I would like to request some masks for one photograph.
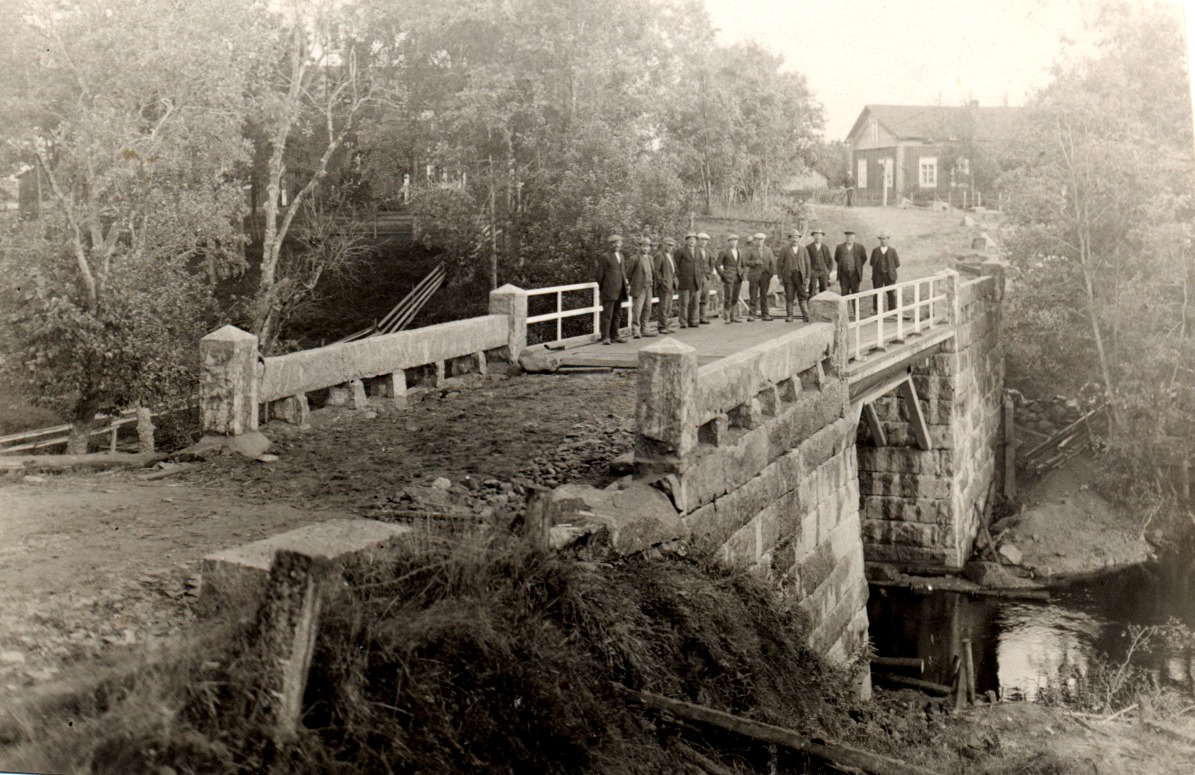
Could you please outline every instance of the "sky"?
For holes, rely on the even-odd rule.
[[[1023,105],[1032,92],[1050,81],[1049,67],[1068,48],[1059,41],[1073,40],[1071,51],[1080,54],[1092,47],[1093,35],[1086,27],[1098,14],[1099,0],[704,0],[720,42],[729,43],[752,39],[785,58],[785,68],[803,73],[825,111],[827,140],[844,140],[865,104],[956,105],[973,99],[986,106]],[[1192,5],[1186,5],[1188,45],[1195,37],[1192,33]]]

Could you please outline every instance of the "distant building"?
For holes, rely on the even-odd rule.
[[[947,201],[957,205],[971,205],[988,194],[983,189],[991,184],[973,172],[973,161],[992,147],[1010,136],[1021,109],[1013,107],[981,107],[974,100],[968,106],[916,106],[870,105],[865,106],[845,141],[851,150],[851,172],[855,179],[855,204],[882,204],[887,190],[887,204],[897,205],[906,198],[914,202]]]

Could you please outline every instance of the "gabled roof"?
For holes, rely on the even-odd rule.
[[[977,139],[987,139],[1008,134],[1022,109],[1017,107],[980,107],[974,103],[970,106],[934,106],[866,105],[848,135],[848,139],[856,134],[865,123],[867,116],[873,116],[893,135],[899,140],[941,140],[956,139],[960,130],[968,125],[970,111],[974,113]]]

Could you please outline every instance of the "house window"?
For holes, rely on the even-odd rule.
[[[868,187],[867,178],[867,161],[864,157],[857,160],[857,168],[856,181],[858,189],[865,189]]]
[[[919,186],[922,188],[937,188],[937,157],[924,157],[920,159],[919,172]]]

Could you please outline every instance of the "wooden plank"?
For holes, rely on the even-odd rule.
[[[870,430],[873,439],[877,447],[884,447],[888,446],[885,432],[872,403],[863,404],[862,412]]]
[[[913,432],[919,448],[926,450],[931,449],[931,442],[928,427],[921,407],[918,398],[911,376],[898,385],[898,390],[906,406]]]

